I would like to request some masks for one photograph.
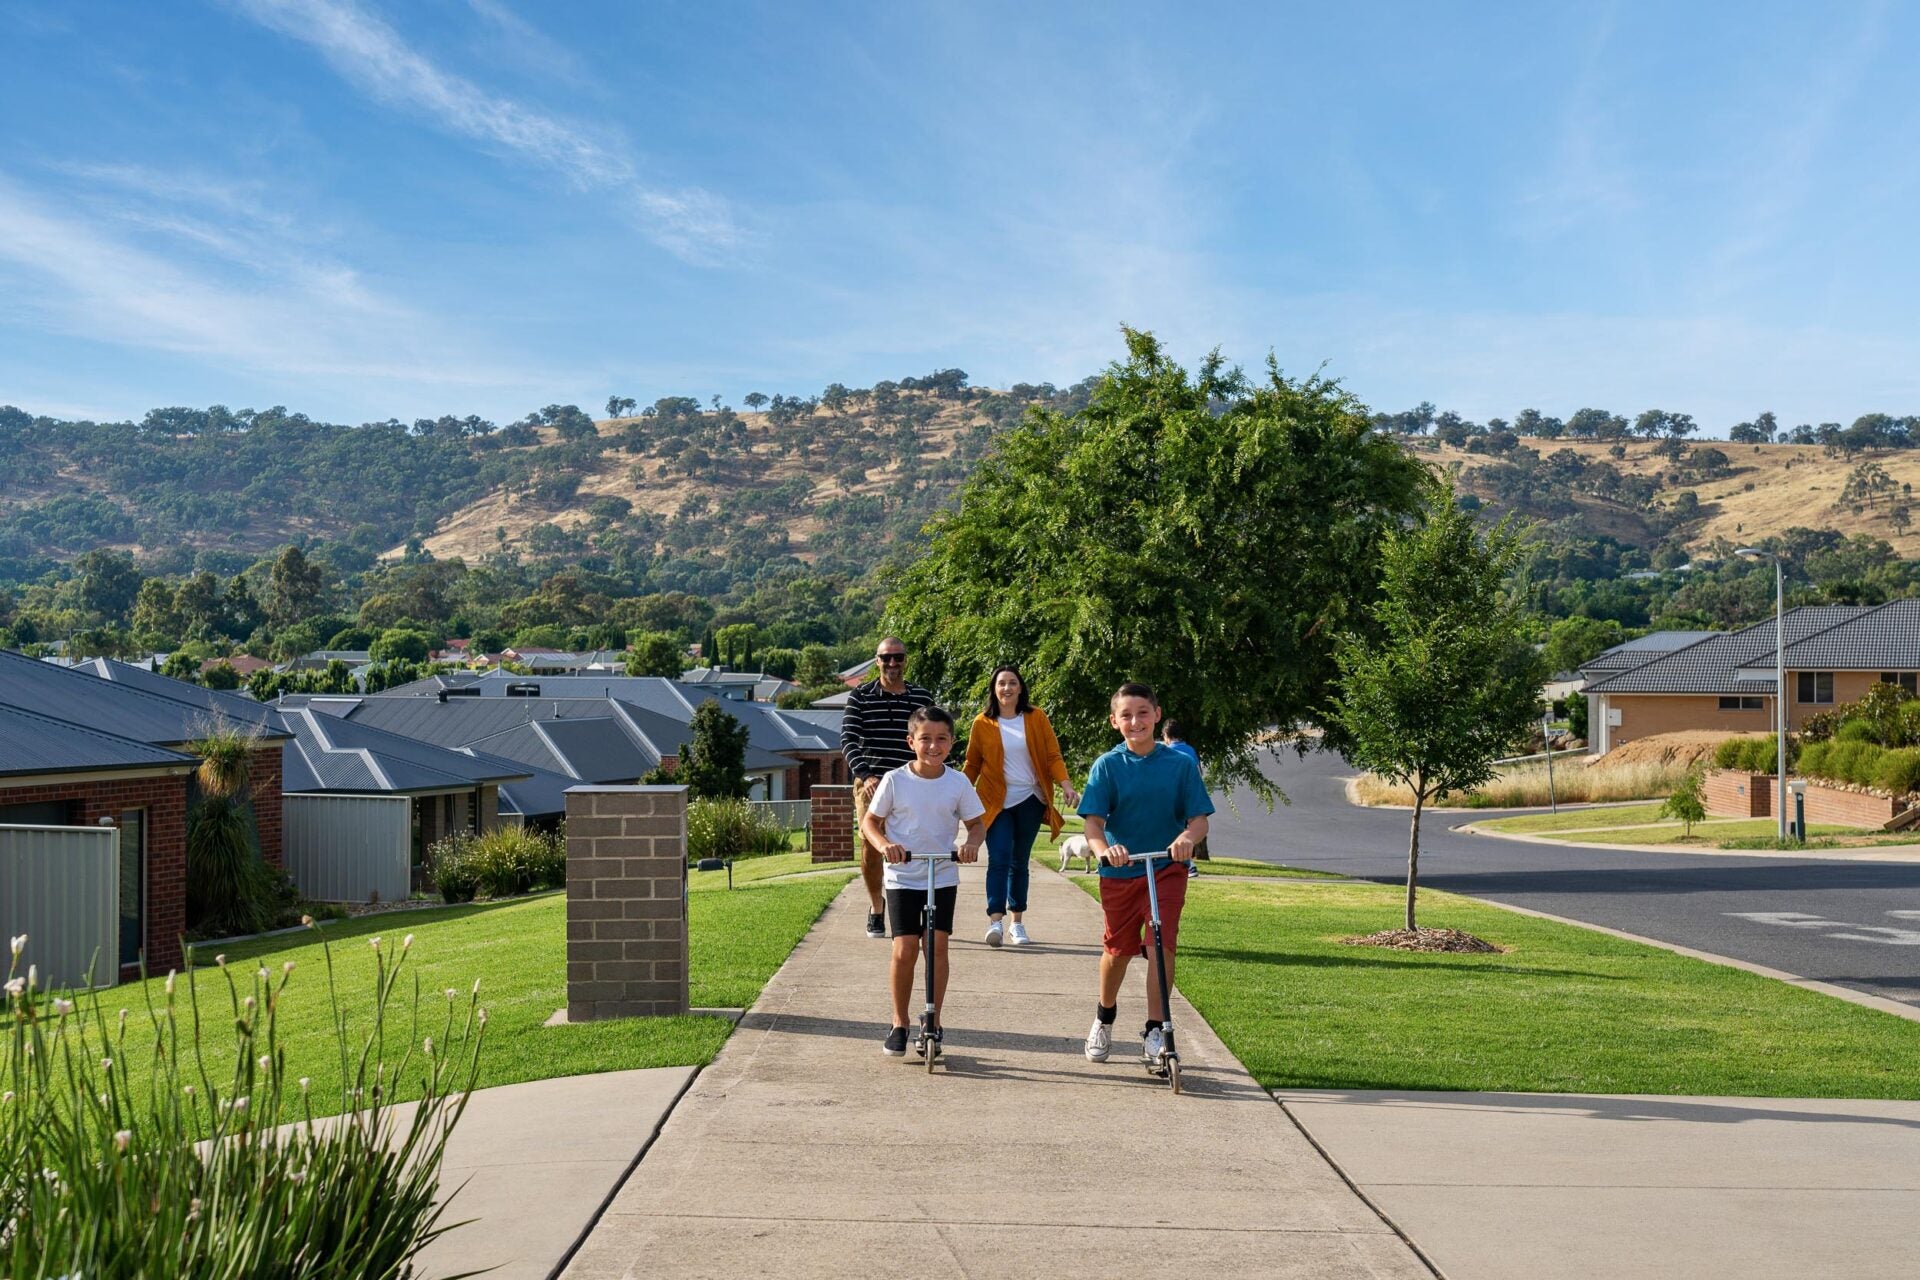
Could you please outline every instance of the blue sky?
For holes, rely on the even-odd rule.
[[[1768,408],[1788,423],[1920,411],[1918,97],[1911,92],[1920,7],[1885,5],[1231,5],[543,4],[509,0],[180,0],[163,4],[14,0],[0,24],[0,401],[51,414],[119,418],[162,404],[286,405],[335,422],[476,412],[505,422],[547,402],[815,390],[959,365],[981,384],[1077,379],[1116,356],[1122,323],[1154,330],[1188,361],[1213,346],[1252,366],[1272,350],[1292,373],[1325,366],[1372,406],[1396,410],[1424,398],[1478,417],[1585,406],[1690,411],[1712,432]]]

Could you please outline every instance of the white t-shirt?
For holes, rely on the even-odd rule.
[[[935,852],[954,849],[960,825],[984,814],[984,807],[964,773],[949,767],[936,779],[924,779],[914,774],[910,765],[896,768],[884,774],[868,806],[868,812],[878,817],[889,839],[904,846],[909,852]],[[884,882],[886,889],[925,888],[925,862],[885,863]],[[952,861],[936,862],[935,888],[959,884],[958,868]]]
[[[1022,714],[1009,717],[1003,716],[997,719],[1003,746],[1003,775],[1006,793],[1002,808],[1011,809],[1029,797],[1038,794],[1037,780],[1030,751],[1027,744],[1026,719]]]

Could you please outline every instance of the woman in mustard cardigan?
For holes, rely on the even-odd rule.
[[[1043,818],[1057,839],[1063,824],[1052,798],[1057,783],[1069,807],[1078,803],[1054,733],[1044,712],[1030,705],[1025,681],[1015,666],[1001,666],[994,671],[984,710],[974,720],[969,734],[964,769],[986,809],[988,864],[986,876],[987,910],[991,922],[984,938],[989,946],[1026,945],[1030,940],[1023,922],[1028,890],[1030,854]],[[1012,914],[1010,928],[1004,928],[1004,915]]]

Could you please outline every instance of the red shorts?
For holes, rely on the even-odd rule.
[[[1105,920],[1103,947],[1107,954],[1118,956],[1148,955],[1150,913],[1146,877],[1142,875],[1129,878],[1100,876],[1100,898]],[[1189,876],[1187,863],[1171,863],[1160,868],[1155,878],[1160,909],[1162,945],[1166,953],[1173,954]]]

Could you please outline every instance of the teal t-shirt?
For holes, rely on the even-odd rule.
[[[1123,743],[1095,760],[1078,808],[1079,815],[1104,819],[1107,839],[1137,853],[1166,849],[1194,817],[1215,812],[1194,759],[1159,742],[1147,755],[1137,755]],[[1127,878],[1145,875],[1145,864],[1111,865],[1101,862],[1098,873],[1104,877]]]

